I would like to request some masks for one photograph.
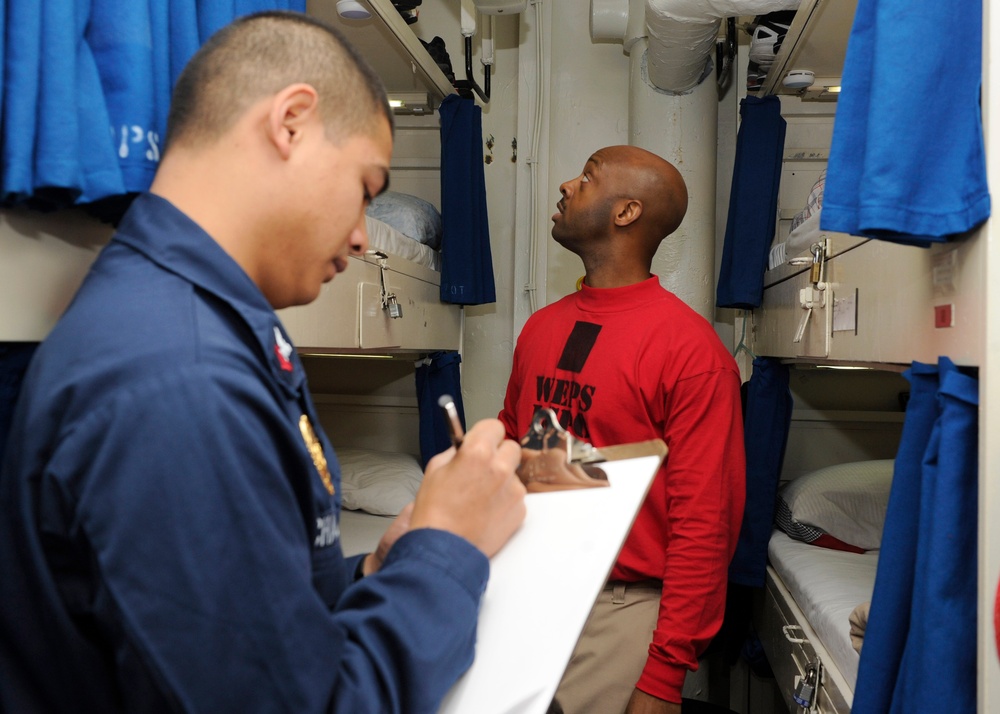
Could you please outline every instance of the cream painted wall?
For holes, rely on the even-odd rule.
[[[101,248],[110,239],[111,227],[78,210],[69,210],[52,213],[40,213],[21,210],[1,210],[0,215],[0,342],[32,342],[41,340],[47,335],[69,303]]]
[[[551,216],[560,197],[559,184],[579,175],[589,156],[601,147],[628,143],[628,94],[629,60],[620,43],[593,43],[590,38],[588,3],[556,2],[551,4],[551,22],[548,28],[551,65],[549,88],[550,113],[548,150],[544,155],[549,165],[548,201],[539,206],[539,215]],[[548,233],[552,222],[546,219],[547,256],[544,291],[540,293],[540,305],[551,303],[575,290],[576,282],[583,274],[583,266],[578,257],[556,244]]]

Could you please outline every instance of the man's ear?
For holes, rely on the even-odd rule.
[[[618,204],[614,218],[615,225],[622,227],[632,224],[641,216],[643,208],[642,203],[636,199],[626,199]]]
[[[266,126],[267,137],[283,159],[289,158],[293,149],[300,141],[306,128],[315,122],[319,122],[318,94],[313,86],[303,83],[296,83],[285,88],[273,96],[269,105]]]

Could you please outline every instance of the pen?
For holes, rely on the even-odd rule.
[[[444,410],[451,440],[456,449],[459,448],[464,437],[464,431],[453,398],[447,394],[443,394],[438,401],[439,406]]]

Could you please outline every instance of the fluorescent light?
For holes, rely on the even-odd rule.
[[[834,85],[832,86],[828,86],[824,87],[824,91],[831,93],[841,93],[841,85]]]
[[[431,112],[432,108],[428,94],[424,92],[394,92],[388,99],[390,107],[398,114],[422,114]]]
[[[396,355],[388,354],[364,353],[331,353],[321,352],[299,351],[300,356],[329,358],[338,359],[376,359],[380,360],[391,359],[396,359]]]

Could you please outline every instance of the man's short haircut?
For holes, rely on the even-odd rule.
[[[314,87],[318,94],[320,111],[331,139],[337,141],[354,135],[374,132],[376,116],[381,115],[393,126],[392,115],[382,83],[366,61],[338,30],[318,20],[302,14],[278,11],[257,13],[240,18],[215,33],[195,54],[179,77],[173,92],[165,144],[168,149],[173,143],[195,145],[212,142],[231,128],[252,104],[295,83],[305,83]]]

